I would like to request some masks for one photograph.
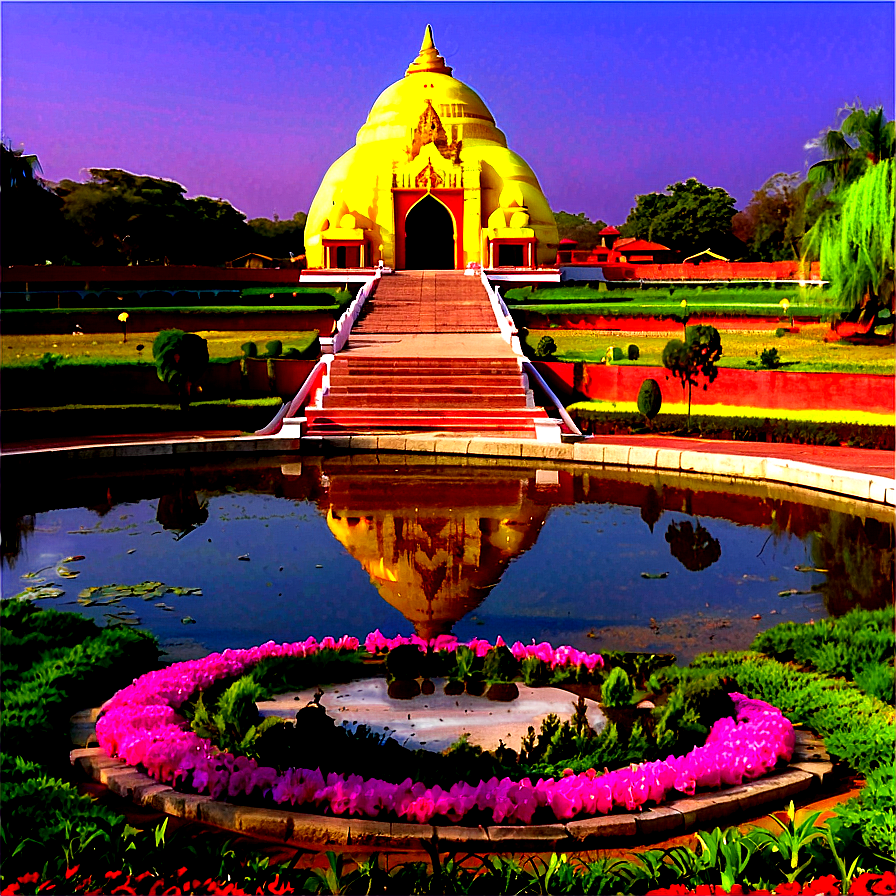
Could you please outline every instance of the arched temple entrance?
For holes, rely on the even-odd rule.
[[[455,268],[455,230],[453,218],[447,207],[430,195],[426,195],[409,210],[405,219],[405,268],[411,270],[450,270]]]

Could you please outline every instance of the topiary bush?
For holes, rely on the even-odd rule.
[[[268,358],[277,358],[281,356],[283,351],[283,345],[281,340],[272,340],[265,344],[265,356]]]
[[[177,394],[182,409],[186,409],[197,388],[197,383],[208,366],[209,356],[207,341],[196,334],[186,333],[180,330],[165,330],[160,332],[153,342],[152,351],[157,367],[158,378]]]
[[[542,336],[535,349],[535,356],[539,358],[548,358],[552,357],[556,354],[557,348],[555,340],[550,336]]]
[[[654,379],[650,378],[646,378],[642,383],[638,393],[637,402],[638,409],[642,415],[649,420],[653,420],[659,412],[662,404],[662,393],[659,383]]]
[[[256,358],[258,355],[258,349],[257,344],[252,340],[241,345],[241,351],[244,358]]]
[[[633,361],[638,360],[640,353],[639,347],[635,344],[631,343],[626,346],[626,352],[628,360]]]

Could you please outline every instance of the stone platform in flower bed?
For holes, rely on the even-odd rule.
[[[466,848],[474,852],[575,850],[648,843],[690,831],[725,825],[779,808],[797,795],[820,787],[833,768],[822,741],[809,731],[796,730],[796,747],[790,764],[774,774],[735,787],[688,796],[640,813],[617,813],[570,822],[541,825],[497,825],[473,827],[449,824],[417,824],[339,817],[241,805],[220,801],[204,795],[181,793],[113,757],[100,748],[75,749],[70,761],[115,793],[140,805],[188,820],[200,822],[251,837],[295,846],[393,849],[411,852],[434,846],[445,851]]]
[[[429,695],[420,694],[410,699],[397,699],[389,696],[385,678],[371,678],[321,688],[321,703],[338,724],[345,718],[352,726],[363,724],[376,734],[386,734],[405,747],[440,752],[466,735],[469,742],[488,750],[496,750],[502,742],[509,747],[520,742],[530,725],[537,731],[544,717],[552,712],[562,722],[571,720],[576,701],[574,693],[557,687],[532,688],[521,683],[515,686],[519,696],[506,702],[463,694],[449,696],[444,693],[444,679],[434,679],[435,692]],[[300,692],[289,692],[257,704],[262,716],[289,717],[312,700],[318,689],[311,688]],[[607,723],[597,701],[585,699],[588,721],[595,732],[601,732]]]

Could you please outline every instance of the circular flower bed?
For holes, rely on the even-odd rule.
[[[98,743],[111,755],[144,767],[153,778],[171,784],[181,783],[215,798],[258,795],[295,806],[309,806],[335,815],[390,816],[422,824],[438,818],[458,822],[471,811],[486,812],[497,823],[530,823],[535,811],[545,806],[559,821],[608,813],[616,809],[634,810],[663,802],[671,792],[693,794],[696,789],[736,785],[767,773],[782,760],[789,761],[795,743],[792,725],[777,709],[763,702],[731,693],[737,716],[717,720],[703,745],[685,754],[601,774],[592,768],[578,775],[569,770],[560,780],[495,778],[473,785],[462,781],[445,788],[408,780],[398,783],[302,768],[277,769],[258,765],[255,760],[225,752],[193,732],[176,710],[198,690],[246,673],[262,660],[277,657],[307,658],[325,649],[344,654],[361,649],[358,639],[347,636],[279,645],[272,642],[250,649],[228,650],[143,675],[108,701],[97,724]],[[591,669],[603,664],[601,657],[566,647],[516,643],[510,649],[518,658],[533,655],[552,665],[583,665]],[[364,640],[368,653],[387,651],[401,644],[416,644],[422,649],[451,650],[460,645],[456,639],[443,637],[428,643],[416,637],[386,639],[377,630]],[[485,653],[493,646],[478,638],[463,645]]]

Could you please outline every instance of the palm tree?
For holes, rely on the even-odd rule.
[[[812,188],[810,200],[819,217],[803,238],[803,254],[808,259],[821,259],[821,276],[829,281],[828,291],[840,312],[858,309],[860,314],[872,327],[880,310],[887,308],[892,312],[894,267],[894,226],[896,219],[894,208],[894,150],[896,143],[893,121],[887,121],[882,106],[866,111],[857,103],[840,111],[847,114],[839,128],[830,128],[806,147],[823,149],[827,157],[811,167],[807,176]]]
[[[2,181],[0,181],[0,189],[10,189],[40,182],[35,172],[42,172],[38,158],[35,154],[26,155],[23,148],[13,150],[3,142],[0,146],[0,155],[2,155]]]

